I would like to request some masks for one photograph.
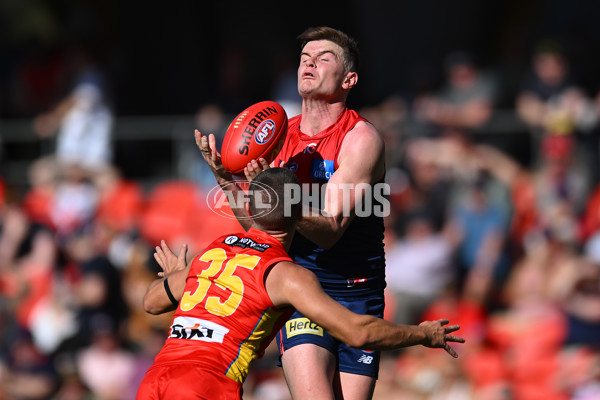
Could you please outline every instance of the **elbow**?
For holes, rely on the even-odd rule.
[[[145,312],[152,315],[156,315],[160,314],[162,310],[161,310],[152,303],[148,297],[144,297],[143,302],[143,308]]]
[[[358,332],[354,332],[351,336],[346,342],[347,345],[353,348],[360,349],[368,350],[369,348],[370,341],[367,333]]]

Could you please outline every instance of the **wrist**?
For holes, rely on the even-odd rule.
[[[229,185],[233,182],[231,175],[227,176],[216,175],[216,180],[218,185],[223,188]]]
[[[415,334],[416,336],[416,340],[417,344],[423,345],[426,346],[430,341],[427,328],[423,325],[422,324],[417,326],[416,325],[417,330]]]

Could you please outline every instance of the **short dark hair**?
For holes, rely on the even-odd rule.
[[[249,211],[254,223],[260,228],[278,230],[287,230],[295,226],[296,222],[300,215],[302,206],[301,201],[293,202],[286,198],[286,185],[294,185],[301,186],[295,174],[286,168],[281,168],[277,167],[268,169],[262,172],[254,178],[250,184],[249,190],[251,194],[249,200]]]
[[[342,31],[330,27],[323,26],[319,27],[310,27],[297,37],[301,42],[301,51],[309,41],[327,40],[337,44],[343,49],[343,61],[346,72],[357,72],[359,67],[359,61],[360,55],[357,41]]]

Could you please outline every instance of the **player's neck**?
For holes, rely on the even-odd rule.
[[[292,241],[294,235],[295,229],[288,231],[270,229],[266,229],[255,224],[251,226],[256,229],[266,233],[278,240],[284,247],[286,251],[288,251]]]
[[[302,118],[300,124],[300,130],[305,134],[311,136],[316,135],[335,123],[338,118],[346,108],[345,102],[341,101],[331,103],[320,100],[304,99],[302,107]]]

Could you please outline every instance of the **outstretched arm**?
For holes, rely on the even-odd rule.
[[[291,262],[280,262],[271,269],[266,279],[266,288],[271,299],[276,306],[282,306],[291,305],[310,319],[327,330],[330,334],[352,347],[371,350],[388,350],[417,345],[435,348],[443,348],[454,357],[458,356],[455,350],[450,346],[449,342],[464,343],[464,338],[449,334],[459,329],[458,325],[444,326],[450,322],[446,320],[432,321],[426,321],[418,325],[400,325],[368,315],[362,315],[352,312],[335,301],[322,290],[319,281],[312,272]]]
[[[218,184],[231,195],[234,200],[243,197],[238,194],[244,190],[234,181],[232,174],[226,171],[221,161],[221,156],[218,152],[216,146],[216,137],[212,134],[207,136],[202,134],[199,130],[195,130],[195,141],[205,161],[206,161],[214,175]],[[251,221],[246,209],[242,206],[236,207],[234,202],[229,202],[231,209],[238,221],[246,231],[250,229]]]

